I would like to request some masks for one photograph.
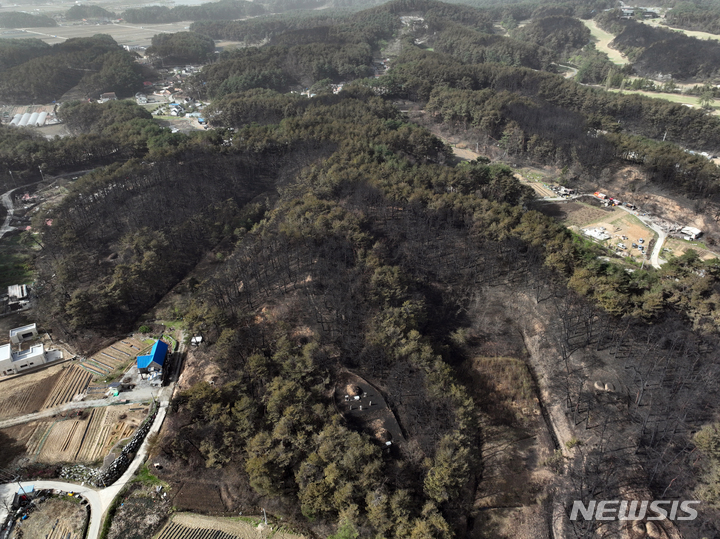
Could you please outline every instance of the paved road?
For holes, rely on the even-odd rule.
[[[12,189],[4,193],[0,196],[2,203],[8,211],[5,221],[0,229],[0,239],[9,232],[15,229],[15,227],[11,227],[10,223],[14,214],[14,204],[11,195],[15,190],[25,188],[42,182],[43,181],[26,184]]]
[[[569,65],[563,64],[559,64],[558,62],[557,66],[565,68],[569,70],[569,71],[564,74],[565,79],[566,78],[573,78],[577,75],[578,71],[578,69]]]
[[[177,353],[174,371],[171,377],[172,383],[160,390],[157,396],[160,406],[154,422],[132,462],[124,474],[112,485],[103,489],[97,489],[72,483],[57,481],[27,481],[20,484],[26,487],[32,485],[36,490],[47,489],[53,489],[79,493],[87,499],[91,508],[90,524],[87,539],[98,539],[102,523],[106,512],[123,487],[129,483],[147,457],[152,436],[160,431],[182,367],[182,359],[186,349],[184,342],[184,333],[181,333],[180,345]],[[0,428],[4,428],[6,423],[15,424],[14,421],[26,422],[41,417],[47,417],[62,411],[93,406],[104,406],[126,399],[118,397],[98,400],[70,403],[41,412],[0,422]],[[11,503],[14,495],[18,488],[18,483],[9,483],[0,485],[0,497],[5,503],[0,503],[0,523],[2,523],[7,515],[6,503]]]
[[[16,190],[25,188],[48,180],[51,178],[46,176],[44,180],[23,185],[12,189],[2,194],[0,197],[2,203],[8,211],[5,221],[0,228],[0,239],[7,233],[15,229],[9,225],[14,214],[14,206],[11,195]],[[54,177],[56,179],[63,177],[78,176],[85,174],[93,170],[94,169],[87,169],[85,170],[77,171],[60,174]],[[47,186],[51,186],[53,182]]]
[[[169,399],[172,394],[173,388],[169,386],[163,389],[161,404],[154,422],[134,459],[125,473],[112,485],[99,491],[103,512],[107,509],[123,487],[130,482],[139,468],[146,460],[149,448],[151,436],[159,432],[166,415]],[[88,539],[96,539],[96,536],[88,535]]]
[[[107,510],[122,488],[130,482],[139,468],[146,460],[152,435],[158,433],[161,429],[174,388],[175,383],[161,389],[158,395],[160,407],[154,422],[136,455],[126,472],[112,485],[103,489],[97,489],[87,486],[81,486],[73,483],[58,481],[25,481],[20,484],[25,487],[34,486],[36,490],[51,489],[81,493],[88,501],[91,508],[90,524],[87,539],[98,539],[102,523]],[[71,403],[36,414],[30,414],[19,419],[29,422],[28,416],[46,416],[55,414],[60,411],[91,406],[105,406],[110,405],[113,399]],[[12,502],[12,498],[19,488],[18,483],[9,483],[0,485],[0,500],[5,501],[8,505]],[[0,523],[4,521],[7,514],[5,503],[0,503]],[[179,351],[183,352],[185,348],[181,347]],[[0,428],[3,428],[3,421]]]

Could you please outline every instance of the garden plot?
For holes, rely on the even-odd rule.
[[[131,363],[146,347],[143,343],[133,338],[125,338],[109,346],[81,362],[83,368],[95,376],[106,376],[116,370],[124,367]]]
[[[257,539],[271,537],[278,539],[300,539],[304,536],[295,535],[282,531],[276,531],[270,525],[263,529],[258,528],[255,519],[248,519],[212,518],[190,513],[179,513],[174,515],[172,519],[163,529],[157,539]]]
[[[660,257],[667,260],[670,256],[680,257],[687,251],[691,249],[695,251],[699,255],[702,260],[711,260],[719,257],[718,255],[707,249],[707,246],[701,241],[689,241],[673,238],[668,238],[665,243],[662,251]]]
[[[548,174],[540,169],[536,169],[529,167],[517,170],[514,176],[524,184],[530,186],[540,198],[556,197],[559,196],[549,188],[545,182],[548,176]]]
[[[42,409],[46,409],[61,405],[72,401],[76,395],[84,393],[92,377],[90,373],[78,366],[74,365],[65,368],[42,405]]]
[[[26,539],[36,538],[59,539],[81,539],[88,515],[86,508],[81,503],[79,499],[72,497],[53,497],[37,505],[37,509],[28,515],[27,519],[19,522],[15,532],[11,537],[22,537]],[[22,535],[18,534],[22,530]]]
[[[36,422],[35,429],[26,445],[27,455],[38,461],[46,463],[73,462],[82,463],[92,463],[103,459],[110,450],[118,441],[130,437],[145,416],[145,408],[130,405],[93,408],[81,416],[57,417],[50,420]]]
[[[542,205],[540,209],[543,213],[556,219],[566,226],[584,226],[589,223],[604,219],[607,214],[612,212],[612,210],[576,201],[569,202],[547,203]]]
[[[62,366],[56,366],[31,374],[0,382],[0,419],[7,419],[39,411],[49,395],[58,384],[58,380],[62,378],[63,370]]]

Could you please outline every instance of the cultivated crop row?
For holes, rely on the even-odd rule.
[[[171,521],[164,529],[158,539],[245,539],[238,535],[228,533],[223,531],[204,528],[191,528],[172,522]]]
[[[142,349],[142,343],[132,338],[120,341],[100,351],[91,357],[82,361],[83,367],[97,375],[106,375],[132,360]]]
[[[39,411],[60,375],[59,371],[54,373],[46,371],[41,373],[36,373],[9,380],[0,384],[0,419],[15,417]]]
[[[98,456],[104,445],[104,438],[101,437],[107,411],[107,408],[95,408],[91,413],[89,420],[88,420],[84,436],[76,452],[74,460],[81,462],[93,462]]]
[[[43,409],[51,408],[71,401],[76,395],[85,391],[92,377],[92,374],[77,366],[73,366],[64,370],[61,376],[43,405]]]
[[[26,450],[28,455],[36,455],[45,441],[53,424],[48,422],[39,422],[35,428],[26,445]]]

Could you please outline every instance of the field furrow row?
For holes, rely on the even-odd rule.
[[[194,528],[188,527],[172,522],[165,527],[158,539],[242,539],[240,536],[222,531],[204,528]]]
[[[83,393],[93,376],[76,365],[64,370],[62,375],[53,389],[48,396],[42,408],[45,409],[60,405],[71,401],[76,394]]]

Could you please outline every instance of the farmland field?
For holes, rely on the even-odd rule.
[[[605,232],[612,237],[604,243],[610,248],[616,247],[618,243],[624,243],[627,248],[621,251],[630,256],[635,257],[640,261],[646,257],[639,250],[631,247],[632,243],[638,242],[639,237],[644,240],[644,245],[649,257],[651,241],[657,239],[657,234],[649,228],[635,216],[623,210],[610,208],[605,209],[588,204],[577,202],[570,202],[562,204],[547,204],[543,206],[543,212],[554,217],[574,231],[580,233],[583,228],[592,227],[605,227]],[[624,235],[629,239],[621,239]]]
[[[16,29],[6,29],[0,32],[0,38],[37,38],[49,44],[61,43],[71,38],[82,37],[91,37],[97,34],[108,34],[121,45],[150,47],[152,36],[163,33],[173,33],[183,31],[192,23],[188,22],[177,22],[179,23],[148,25],[134,25],[126,23],[114,24],[78,24],[53,27],[47,27]]]
[[[57,382],[48,396],[42,407],[44,409],[51,408],[72,401],[76,395],[83,393],[87,387],[92,377],[92,375],[77,365],[73,365],[64,369]]]
[[[687,251],[691,249],[697,252],[701,259],[706,260],[710,260],[718,258],[718,255],[708,250],[705,244],[699,241],[688,241],[680,239],[668,238],[665,243],[663,251],[660,256],[665,259],[672,255],[676,257],[682,256]]]
[[[148,347],[143,343],[134,338],[125,338],[99,351],[91,357],[81,361],[82,368],[89,372],[94,376],[99,377],[107,377],[113,373],[118,373],[125,370],[134,360],[134,358]]]
[[[557,197],[558,195],[546,186],[552,176],[548,171],[539,168],[531,167],[524,167],[522,168],[516,169],[515,176],[516,178],[533,189],[538,197],[542,198],[553,197]]]
[[[220,491],[217,485],[213,484],[190,482],[185,482],[179,490],[174,500],[174,505],[180,510],[195,510],[205,512],[224,512],[226,509],[221,496]]]
[[[628,63],[628,59],[618,51],[609,47],[609,43],[615,38],[615,36],[599,28],[594,20],[581,20],[587,26],[591,33],[597,49],[606,53],[612,62],[618,65],[624,65]]]
[[[276,539],[300,539],[304,536],[295,535],[281,531],[275,531],[269,527],[261,530],[257,526],[254,521],[260,519],[253,519],[252,523],[241,519],[221,518],[212,518],[190,513],[177,513],[163,529],[156,539],[255,539],[272,537]]]
[[[35,422],[27,425],[22,432],[16,428],[12,431],[5,432],[20,442],[24,442],[27,456],[37,461],[51,464],[62,462],[92,463],[103,459],[114,445],[120,440],[130,437],[145,416],[145,408],[134,405],[100,407],[91,409],[81,417],[60,414],[54,418]]]
[[[583,226],[596,220],[603,219],[605,215],[610,212],[606,209],[575,201],[574,201],[562,203],[544,204],[541,211],[546,214],[555,218],[567,226]]]
[[[0,382],[0,419],[6,419],[38,411],[43,408],[48,397],[65,371],[62,366],[55,366],[38,372]]]

